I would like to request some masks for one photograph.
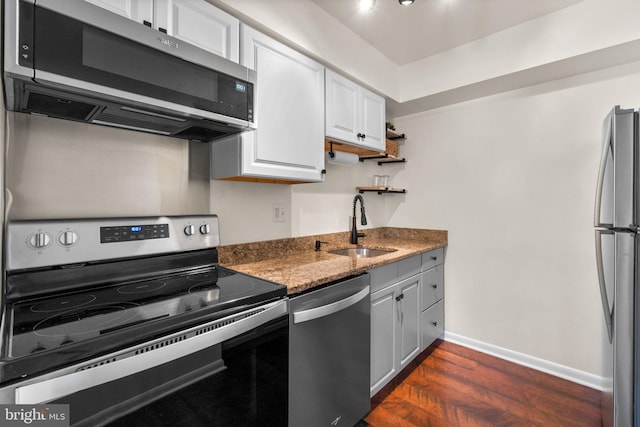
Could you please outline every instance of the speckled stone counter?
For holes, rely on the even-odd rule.
[[[218,248],[220,265],[244,273],[288,286],[288,295],[293,295],[323,284],[356,274],[421,253],[447,245],[448,239],[448,231],[405,228],[384,227],[380,228],[358,230],[366,233],[366,237],[359,239],[360,246],[371,248],[396,249],[392,252],[372,258],[354,258],[342,255],[330,254],[330,250],[354,247],[349,241],[349,232],[344,232],[232,245],[225,245]],[[315,240],[326,242],[320,251],[315,251]]]

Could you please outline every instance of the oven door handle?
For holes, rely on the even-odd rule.
[[[88,366],[104,360],[109,362],[99,366],[40,381],[36,378],[27,385],[15,387],[15,404],[34,404],[50,402],[70,394],[82,391],[177,359],[218,344],[256,328],[261,325],[288,313],[288,300],[284,299],[244,312],[251,313],[256,310],[265,309],[257,313],[234,321],[229,320],[244,314],[238,313],[167,336],[124,351],[99,358],[83,365]],[[129,354],[137,348],[144,349],[141,353],[118,360],[119,355]],[[177,339],[171,344],[152,347],[156,344],[164,343],[173,338]],[[178,338],[197,331],[198,333],[186,339]]]

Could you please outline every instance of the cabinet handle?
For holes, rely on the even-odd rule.
[[[167,34],[167,29],[166,29],[159,27],[158,30],[163,33]]]
[[[437,327],[438,323],[437,321],[433,322],[432,321],[432,325],[435,327]]]
[[[398,301],[399,301],[403,299],[404,298],[404,294],[401,294],[395,298],[397,302]]]
[[[431,259],[435,261],[437,261],[438,257],[437,259],[437,256],[432,256]]]
[[[363,134],[362,133],[358,133],[357,136],[358,139],[363,138]]]
[[[366,134],[362,134],[362,138],[365,139],[366,138]]]
[[[150,21],[144,20],[143,19],[143,24],[148,27],[152,27],[152,23]]]
[[[433,284],[431,285],[433,289],[437,289],[438,285],[437,284]]]

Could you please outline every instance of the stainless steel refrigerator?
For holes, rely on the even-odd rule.
[[[605,385],[602,401],[603,426],[627,427],[639,425],[636,419],[638,373],[638,336],[640,317],[638,313],[640,292],[636,292],[639,271],[638,249],[640,248],[638,234],[640,222],[640,147],[638,141],[638,113],[632,109],[623,109],[617,106],[608,115],[603,124],[602,154],[597,186],[594,218],[598,277],[607,334],[603,343],[603,357]]]

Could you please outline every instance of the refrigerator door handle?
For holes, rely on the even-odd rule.
[[[614,234],[611,231],[597,230],[595,231],[596,239],[596,260],[598,276],[601,298],[609,340],[611,343],[613,338],[612,323],[613,320],[612,313],[609,308],[609,297],[607,291],[604,270],[602,244],[602,234]]]
[[[605,178],[608,157],[613,155],[613,145],[612,130],[613,110],[606,118],[603,128],[603,135],[602,150],[599,170],[596,191],[596,195],[594,215],[594,224],[596,227],[600,227],[611,226],[609,225],[605,225],[601,223],[601,213],[602,205],[603,189]]]

